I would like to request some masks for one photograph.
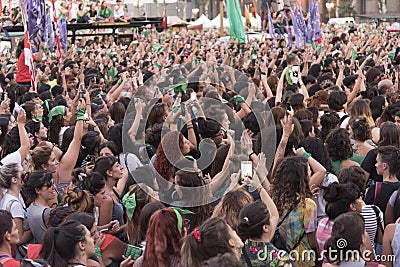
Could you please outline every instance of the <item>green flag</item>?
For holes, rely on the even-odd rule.
[[[227,0],[226,3],[227,11],[230,24],[230,36],[234,37],[234,38],[239,40],[239,43],[246,43],[246,41],[243,22],[242,21],[242,16],[241,11],[240,4],[239,0]],[[220,14],[221,16],[224,14]]]

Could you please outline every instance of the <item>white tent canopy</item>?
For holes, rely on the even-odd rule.
[[[167,24],[168,26],[181,25],[187,25],[188,23],[184,21],[177,16],[167,16]]]
[[[203,23],[203,28],[206,29],[215,29],[220,27],[220,15],[218,14],[215,18],[210,21],[206,22]],[[260,29],[261,27],[261,17],[257,14],[255,19],[252,15],[250,18],[253,30],[254,29]],[[229,29],[230,26],[228,18],[223,18],[224,27],[225,29]],[[243,17],[241,18],[244,25],[246,24],[246,21],[245,17],[241,16]],[[196,20],[193,24],[198,25],[197,21]],[[203,15],[201,16],[204,16],[206,20],[207,18]],[[200,19],[201,18],[197,19],[200,20]]]
[[[220,15],[217,15],[215,18],[208,23],[203,24],[203,28],[206,29],[210,29],[219,28],[220,26]],[[225,28],[229,28],[229,20],[227,18],[223,18],[224,29]]]
[[[189,23],[192,25],[203,25],[211,22],[212,21],[208,19],[207,16],[206,17],[203,13],[196,21]]]

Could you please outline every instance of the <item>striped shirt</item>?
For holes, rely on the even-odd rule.
[[[378,227],[376,214],[374,210],[373,205],[365,205],[362,209],[361,215],[362,215],[365,221],[365,227],[366,231],[368,234],[372,244],[374,244],[374,241]],[[379,211],[380,222],[382,223],[383,221],[383,214],[381,210],[380,210],[378,206],[375,206]]]

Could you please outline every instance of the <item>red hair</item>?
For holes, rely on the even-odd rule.
[[[184,142],[183,136],[180,132],[176,131],[172,131],[164,135],[157,149],[156,154],[156,158],[154,163],[154,167],[158,174],[162,176],[164,179],[168,180],[173,179],[172,175],[173,165],[177,162],[182,158],[182,153]],[[168,157],[168,159],[165,153],[166,150]],[[178,148],[179,146],[179,152],[177,148]]]
[[[184,233],[180,233],[178,229],[178,222],[177,215],[173,209],[169,208],[165,208],[157,211],[153,214],[150,220],[146,236],[146,249],[144,253],[142,267],[152,267],[156,266],[161,267],[169,267],[171,263],[171,257],[175,256],[180,262],[180,249],[181,251],[180,241],[183,237]]]

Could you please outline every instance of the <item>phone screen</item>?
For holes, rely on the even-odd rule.
[[[299,66],[295,65],[296,66],[292,66],[292,71],[295,72],[299,72],[299,68],[300,70]]]
[[[124,254],[125,257],[129,257],[129,256],[134,260],[138,259],[143,253],[143,250],[141,248],[134,246],[128,244],[126,247]]]
[[[246,178],[251,178],[252,176],[252,161],[241,161],[241,177],[243,181]]]
[[[190,95],[190,99],[192,100],[196,100],[197,99],[195,91],[194,93],[193,91]]]

